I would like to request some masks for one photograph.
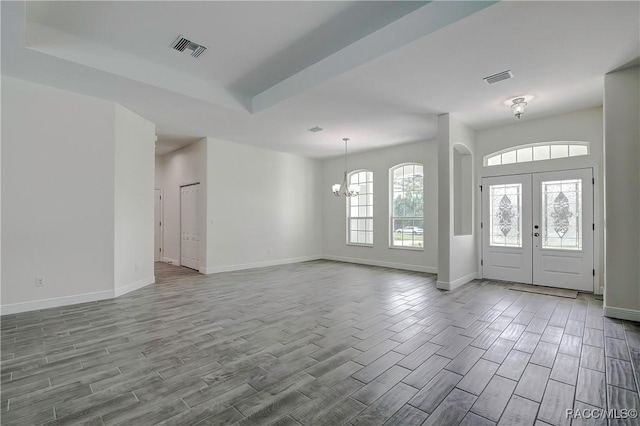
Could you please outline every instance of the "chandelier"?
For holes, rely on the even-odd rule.
[[[345,146],[345,166],[344,171],[343,180],[342,184],[334,184],[332,187],[332,191],[335,196],[343,195],[346,197],[352,197],[357,196],[360,190],[358,185],[348,185],[347,168],[347,143],[349,140],[349,138],[343,138]]]

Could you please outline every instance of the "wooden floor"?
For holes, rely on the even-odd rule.
[[[313,262],[205,276],[186,269],[158,264],[157,283],[116,299],[2,317],[1,424],[61,424],[126,425],[176,424],[381,425],[480,425],[503,424],[570,425],[564,410],[589,408],[640,409],[637,387],[640,370],[640,325],[602,318],[602,302],[584,293],[573,299],[510,291],[509,285],[478,280],[450,293],[436,290],[433,275],[326,261]],[[634,425],[639,421],[617,419],[609,424]],[[592,423],[576,421],[572,424],[608,424],[604,421]]]

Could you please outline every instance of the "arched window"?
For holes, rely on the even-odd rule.
[[[396,166],[390,169],[391,225],[391,246],[406,248],[423,248],[424,244],[423,185],[423,165],[418,163],[409,163]]]
[[[484,156],[484,167],[491,166],[546,160],[589,155],[589,142],[561,141],[556,141],[554,142],[548,142],[522,145],[497,152]]]
[[[359,195],[348,198],[347,209],[347,220],[348,224],[347,235],[347,243],[352,244],[373,245],[373,172],[366,170],[352,171],[348,176],[349,184],[358,185],[360,189]]]

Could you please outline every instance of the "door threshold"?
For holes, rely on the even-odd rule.
[[[576,290],[565,289],[553,287],[549,287],[537,285],[525,284],[515,284],[508,288],[512,290],[540,294],[541,294],[574,299],[577,297],[578,291]]]

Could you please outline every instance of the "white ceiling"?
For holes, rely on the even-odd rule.
[[[168,135],[158,135],[155,146],[155,155],[164,155],[168,153],[176,150],[199,140],[203,138],[195,137]]]
[[[602,105],[603,74],[640,57],[640,2],[633,2],[416,2],[334,2],[312,1],[286,2],[30,2],[2,2],[2,73],[120,103],[157,124],[161,153],[205,135],[318,158],[340,155],[343,148],[341,137],[351,137],[351,152],[436,137],[436,114],[447,112],[476,129],[513,122],[506,99],[525,94],[533,96],[523,120]],[[209,48],[199,59],[170,49],[170,44],[180,34]],[[488,86],[481,78],[510,68],[516,78]],[[312,134],[306,130],[317,125],[326,130]]]

